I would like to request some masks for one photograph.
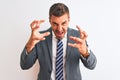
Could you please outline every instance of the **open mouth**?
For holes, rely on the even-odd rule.
[[[56,32],[56,37],[62,38],[64,34],[64,32]]]

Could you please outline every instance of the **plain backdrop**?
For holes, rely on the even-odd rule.
[[[69,7],[70,11],[70,23],[69,27],[76,29],[76,25],[78,25],[82,28],[88,33],[88,37],[87,40],[89,44],[90,47],[96,56],[97,58],[97,65],[95,69],[93,70],[86,69],[82,63],[80,66],[82,74],[83,80],[120,80],[120,76],[119,78],[120,72],[120,35],[119,37],[120,31],[120,1],[118,0],[0,0],[0,80],[36,80],[39,69],[39,66],[37,61],[34,66],[28,70],[22,70],[20,67],[20,56],[23,49],[25,45],[29,38],[31,31],[30,27],[30,23],[34,20],[38,20],[43,19],[46,21],[42,24],[40,30],[44,30],[49,28],[50,26],[48,18],[49,7],[54,3],[58,2],[62,2],[66,4]]]

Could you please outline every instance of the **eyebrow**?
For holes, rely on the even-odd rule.
[[[52,22],[53,24],[58,25],[58,23],[54,22]]]
[[[68,21],[64,20],[66,21],[62,22],[62,24],[64,24]]]

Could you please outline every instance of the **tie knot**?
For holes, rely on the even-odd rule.
[[[57,46],[62,45],[63,47],[63,43],[62,40],[59,39],[57,42]]]
[[[59,41],[57,42],[61,41],[61,39],[56,39]]]

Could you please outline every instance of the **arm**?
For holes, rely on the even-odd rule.
[[[32,66],[35,62],[37,58],[36,48],[35,45],[39,42],[43,40],[45,40],[45,36],[47,36],[51,33],[50,32],[46,32],[41,34],[42,33],[39,33],[40,24],[44,22],[44,20],[36,20],[32,22],[30,26],[31,26],[31,30],[32,30],[30,38],[27,43],[21,55],[21,59],[20,64],[22,69],[27,69],[31,67],[32,67]]]
[[[90,49],[88,49],[88,52],[89,56],[87,57],[83,57],[81,54],[80,58],[81,56],[81,60],[85,67],[92,70],[93,69],[95,68],[97,61],[96,57]]]
[[[77,26],[79,33],[80,38],[78,37],[69,36],[71,37],[69,38],[75,42],[76,43],[71,44],[73,43],[68,43],[68,45],[72,47],[77,48],[80,54],[81,58],[81,60],[85,66],[86,67],[90,69],[94,69],[96,65],[96,61],[97,61],[95,56],[92,52],[92,51],[88,49],[88,46],[86,41],[87,35],[88,34],[84,31],[78,26]]]
[[[33,66],[33,65],[35,62],[37,58],[36,49],[34,47],[31,52],[27,53],[27,51],[25,47],[22,52],[20,61],[20,65],[22,69],[28,69]]]

